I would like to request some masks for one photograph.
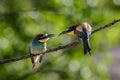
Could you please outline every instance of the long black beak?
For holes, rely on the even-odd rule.
[[[59,36],[63,34],[65,34],[69,31],[68,30],[61,32],[59,35]]]
[[[54,34],[48,34],[47,37],[49,38],[50,37],[54,37]]]

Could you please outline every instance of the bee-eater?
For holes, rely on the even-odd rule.
[[[90,49],[91,51],[91,49],[89,45],[89,38],[91,34],[92,30],[92,28],[90,24],[86,22],[82,22],[84,23],[74,25],[70,27],[66,30],[60,33],[59,35],[64,34],[75,35],[83,41],[84,50],[84,54],[86,54],[88,51],[91,56]]]
[[[36,35],[32,41],[30,43],[30,55],[33,55],[38,53],[45,52],[47,50],[46,43],[51,36],[52,38],[54,34],[39,34],[37,35]],[[31,57],[31,61],[34,69],[35,65],[38,61],[41,62],[43,57],[43,54],[40,54],[40,55],[33,57]]]

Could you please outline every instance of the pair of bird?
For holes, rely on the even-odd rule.
[[[92,30],[91,25],[89,23],[85,22],[82,22],[84,23],[74,25],[70,27],[66,30],[60,33],[59,35],[66,34],[72,35],[76,35],[77,37],[83,41],[84,50],[84,54],[86,54],[88,51],[90,55],[91,54],[90,51],[91,50],[89,44],[89,38],[91,34]],[[40,34],[36,35],[34,39],[31,41],[30,46],[30,55],[33,55],[39,53],[44,52],[48,49],[46,47],[46,43],[49,39],[49,38],[54,36],[54,34]],[[40,54],[39,56],[31,57],[31,59],[33,67],[34,68],[36,63],[39,61],[40,63],[42,61],[43,57],[44,54]]]

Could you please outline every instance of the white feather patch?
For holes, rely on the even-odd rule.
[[[35,64],[38,60],[39,62],[40,57],[41,56],[36,56],[35,60]]]

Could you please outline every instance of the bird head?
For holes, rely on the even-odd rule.
[[[60,33],[59,36],[63,34],[74,35],[75,33],[76,28],[78,24],[77,24],[75,25],[74,25],[70,27],[66,30]]]
[[[87,30],[91,31],[92,29],[91,25],[87,22],[83,22],[81,25],[86,28],[87,28]]]
[[[36,35],[34,39],[40,42],[44,43],[48,41],[50,37],[53,37],[55,35],[53,34],[40,34]]]

